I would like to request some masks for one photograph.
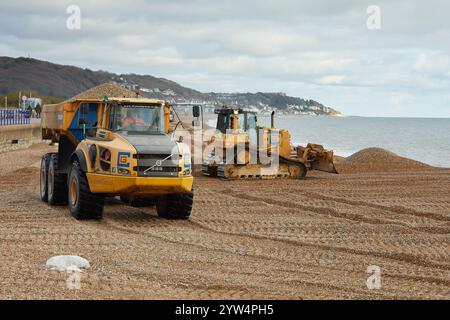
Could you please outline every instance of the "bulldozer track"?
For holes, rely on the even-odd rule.
[[[399,221],[366,217],[366,216],[359,214],[350,214],[330,208],[320,208],[320,207],[304,205],[297,203],[264,198],[250,195],[243,193],[235,194],[227,192],[226,194],[239,198],[241,198],[257,202],[264,202],[268,204],[288,208],[299,209],[308,211],[323,215],[325,215],[351,220],[357,222],[362,222],[372,224],[396,225],[413,230],[421,232],[425,232],[446,235],[450,233],[450,226],[434,227],[429,226],[415,227]]]
[[[224,180],[259,180],[282,179],[303,179],[307,173],[307,169],[305,165],[301,162],[290,159],[280,157],[280,163],[298,167],[301,173],[299,177],[293,176],[293,173],[290,171],[289,173],[285,172],[280,172],[276,174],[265,174],[260,172],[256,173],[250,170],[246,173],[231,177],[226,175],[227,167],[234,167],[238,168],[240,167],[244,167],[242,164],[241,166],[232,164],[220,163],[217,168],[217,177]],[[210,175],[206,169],[205,170],[202,165],[202,172],[206,175]]]
[[[127,225],[123,226],[112,226],[108,223],[106,227],[110,229],[111,227],[121,231],[131,233],[137,235],[156,238],[173,243],[181,243],[196,247],[203,249],[217,251],[227,253],[269,261],[278,261],[284,264],[289,263],[294,265],[298,264],[298,255],[294,252],[285,252],[277,255],[271,254],[269,255],[265,252],[249,252],[246,246],[240,246],[236,239],[231,239],[232,243],[222,237],[216,240],[212,239],[212,235],[217,233],[217,232],[231,236],[236,236],[240,238],[244,238],[248,237],[256,239],[261,239],[287,243],[307,247],[312,247],[319,250],[324,250],[341,251],[346,253],[363,255],[374,256],[373,252],[352,251],[345,248],[318,246],[307,243],[302,243],[297,241],[287,240],[262,236],[255,234],[228,232],[218,231],[194,220],[193,222],[182,226],[189,228],[192,232],[196,231],[198,234],[198,228],[194,228],[197,226],[208,231],[208,243],[201,243],[197,242],[190,236],[183,235],[178,237],[173,238],[164,234],[157,234],[147,231],[142,231],[131,228]],[[402,255],[393,255],[379,254],[380,257],[406,262],[421,266],[432,266],[436,268],[441,268],[445,269],[449,266],[434,265],[427,261],[417,260],[417,257]],[[443,280],[438,278],[432,278],[422,277],[419,281],[431,284],[438,283],[442,285],[449,285],[450,281]],[[175,224],[163,224],[166,226],[175,226]],[[141,226],[141,229],[146,227]],[[413,276],[411,279],[415,279]]]
[[[428,212],[418,211],[413,209],[407,208],[400,206],[385,206],[370,202],[367,201],[349,200],[336,197],[326,196],[322,194],[311,192],[305,192],[301,192],[306,196],[311,197],[315,199],[329,200],[342,203],[358,206],[363,206],[392,212],[400,214],[404,214],[409,215],[416,217],[421,217],[435,220],[439,221],[443,221],[450,222],[450,217],[445,215]],[[450,206],[446,205],[446,209],[450,209]]]

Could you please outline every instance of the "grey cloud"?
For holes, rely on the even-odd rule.
[[[450,6],[446,1],[431,0],[427,1],[350,0],[334,1],[227,1],[217,2],[200,0],[188,1],[177,0],[161,1],[130,0],[125,2],[103,0],[45,1],[19,1],[2,4],[0,15],[0,55],[22,56],[28,54],[45,60],[119,72],[146,73],[169,78],[203,91],[286,91],[290,94],[323,101],[349,114],[370,114],[375,110],[380,114],[405,113],[398,103],[408,103],[410,113],[418,113],[425,98],[439,105],[422,115],[450,115],[450,108],[447,90],[449,83],[450,24],[447,17]],[[78,4],[82,11],[82,29],[75,31],[66,30],[66,9],[69,4]],[[380,5],[382,29],[375,31],[366,29],[366,7],[372,4]]]

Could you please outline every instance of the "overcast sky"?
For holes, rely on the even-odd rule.
[[[287,1],[214,1],[210,0],[184,1],[129,0],[125,1],[100,0],[42,1],[2,1],[0,13],[0,56],[27,56],[52,62],[120,73],[149,74],[170,79],[203,92],[235,92],[282,91],[290,95],[314,99],[350,115],[450,117],[450,2],[443,0],[414,1],[410,0],[384,1],[377,0],[301,1],[297,0]],[[78,5],[81,10],[81,29],[67,29],[67,7],[72,4]],[[376,16],[366,13],[370,4],[380,7],[380,29],[368,29],[367,21],[371,27],[376,26]]]

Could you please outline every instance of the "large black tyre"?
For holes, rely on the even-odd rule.
[[[67,205],[67,175],[58,171],[58,154],[51,154],[48,169],[47,182],[48,204],[51,205]]]
[[[75,161],[72,165],[69,175],[68,184],[68,206],[71,214],[78,220],[85,219],[101,219],[104,207],[104,196],[102,195],[91,193],[86,175],[81,169],[79,162]]]
[[[47,202],[48,202],[48,185],[47,187],[48,181],[48,171],[50,159],[52,154],[48,153],[44,155],[43,156],[41,160],[40,177],[40,197],[42,201]]]
[[[185,194],[172,194],[166,195],[162,197],[158,200],[156,208],[158,216],[167,219],[188,219],[191,213],[193,205],[193,193],[189,193]]]

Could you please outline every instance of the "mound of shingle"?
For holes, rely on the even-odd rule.
[[[390,151],[380,148],[368,148],[359,151],[350,156],[339,161],[339,172],[353,173],[366,172],[398,171],[418,170],[419,169],[430,168],[430,166],[420,162],[400,156]]]
[[[136,98],[136,93],[132,91],[118,85],[111,83],[105,83],[100,85],[99,85],[80,93],[71,99],[80,98],[91,98],[95,99],[98,98],[102,99],[106,96],[110,97],[129,98]]]

